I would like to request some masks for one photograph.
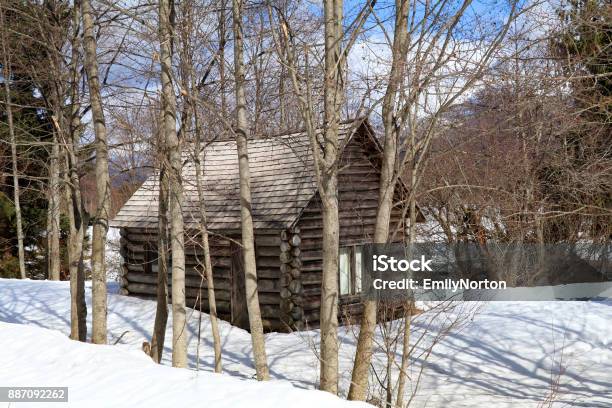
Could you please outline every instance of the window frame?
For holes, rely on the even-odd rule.
[[[357,288],[357,264],[356,249],[359,247],[363,247],[364,243],[353,243],[355,244],[344,245],[340,246],[338,261],[338,288],[339,296],[345,298],[359,296],[363,290],[362,286],[358,292]],[[340,259],[340,251],[344,249],[348,249],[349,279],[349,289],[348,293],[342,293],[340,282],[341,282]],[[363,255],[361,260],[360,281],[360,286],[363,279]]]
[[[143,252],[144,250],[143,259],[143,272],[146,274],[157,274],[153,270],[153,266],[156,265],[159,269],[159,258],[158,260],[159,255],[157,251],[157,245],[150,241],[146,241],[143,246]]]

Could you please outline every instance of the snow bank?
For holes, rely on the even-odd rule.
[[[299,389],[284,381],[260,382],[240,379],[227,375],[172,368],[156,364],[142,352],[126,350],[111,346],[102,346],[72,341],[60,332],[35,327],[0,322],[0,359],[2,367],[0,371],[0,383],[4,386],[68,386],[68,404],[50,404],[54,406],[87,407],[140,407],[147,408],[182,406],[200,407],[302,407],[307,408],[340,407],[367,407],[367,404],[351,403],[320,391]],[[18,403],[18,407],[37,406],[32,403]],[[50,406],[46,403],[37,405]]]
[[[171,350],[167,343],[164,353],[163,367],[154,366],[141,351],[142,342],[150,339],[156,303],[110,293],[108,301],[109,342],[118,345],[105,347],[68,342],[70,307],[68,282],[0,280],[0,322],[21,324],[0,324],[0,385],[14,384],[71,386],[71,401],[107,397],[113,399],[101,406],[138,406],[157,407],[198,400],[200,406],[223,407],[258,407],[260,402],[270,405],[270,398],[281,398],[274,404],[283,403],[284,393],[300,396],[285,407],[304,406],[316,408],[344,402],[316,392],[303,392],[291,387],[287,382],[262,385],[249,380],[254,377],[249,333],[221,321],[220,326],[225,376],[211,374],[214,356],[208,315],[192,310],[188,312],[188,331],[190,370],[170,369]],[[486,304],[459,329],[454,329],[437,344],[426,361],[424,357],[428,341],[417,347],[410,361],[408,391],[413,397],[410,407],[445,408],[535,408],[549,393],[553,382],[559,381],[556,407],[564,406],[598,408],[612,408],[612,301],[569,302],[541,302],[491,302]],[[266,335],[266,346],[272,379],[287,381],[300,388],[315,388],[318,383],[318,361],[319,331],[313,330],[290,334],[271,333]],[[339,329],[340,347],[340,394],[347,395],[358,330],[354,327],[343,327]],[[445,313],[434,319],[427,312],[414,318],[411,339],[431,338],[439,334],[436,329],[454,316]],[[383,377],[387,357],[381,347],[384,341],[378,332],[373,364]],[[91,304],[89,281],[86,288],[87,304]],[[200,317],[202,334],[199,346],[197,336]],[[170,320],[165,339],[172,339]],[[376,378],[372,376],[373,388],[379,387]],[[198,359],[201,372],[196,373],[195,368]],[[88,408],[93,404],[74,404]],[[394,357],[399,363],[400,351]]]

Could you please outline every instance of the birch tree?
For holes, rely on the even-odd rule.
[[[408,175],[408,197],[403,197],[403,219],[408,214],[407,245],[415,243],[417,213],[416,192],[422,177],[432,140],[439,133],[441,116],[467,92],[472,89],[487,71],[511,25],[519,14],[518,3],[513,0],[498,24],[486,25],[483,20],[467,14],[471,0],[463,0],[457,3],[447,2],[428,3],[423,7],[419,2],[410,0],[395,0],[394,35],[389,35],[381,22],[380,27],[389,41],[391,52],[391,65],[386,76],[386,85],[382,108],[382,120],[385,138],[382,156],[382,167],[374,242],[385,243],[398,233],[399,226],[390,232],[390,219],[394,193],[400,178]],[[376,324],[377,304],[373,301],[365,301],[348,399],[366,400],[372,351],[372,341]],[[403,352],[396,402],[402,405],[408,360],[410,329],[410,315],[406,315],[403,342]],[[460,41],[461,36],[467,37],[470,41]]]
[[[398,139],[393,132],[394,119],[393,114],[396,101],[396,95],[403,81],[405,59],[408,49],[408,38],[407,23],[409,7],[409,0],[396,0],[395,24],[392,49],[392,64],[382,108],[382,115],[385,132],[379,189],[379,193],[374,238],[374,243],[384,244],[388,241],[393,199],[396,184],[393,180],[395,176]],[[354,400],[365,400],[366,396],[370,362],[374,331],[376,326],[376,317],[377,309],[375,300],[365,300],[354,364],[348,398]]]
[[[324,82],[324,110],[323,151],[319,151],[315,134],[311,134],[318,188],[322,204],[323,232],[323,256],[321,302],[321,358],[320,389],[337,395],[338,387],[338,341],[337,337],[338,317],[338,264],[339,242],[338,191],[337,187],[339,144],[338,135],[340,119],[340,108],[343,101],[343,82],[341,54],[341,42],[343,38],[343,0],[325,0],[323,4],[324,12],[325,59]]]
[[[84,32],[83,45],[85,57],[84,62],[90,97],[91,107],[95,137],[96,162],[95,166],[97,207],[93,222],[92,259],[92,342],[104,345],[107,341],[107,295],[106,282],[105,249],[110,209],[110,182],[108,164],[108,150],[106,128],[101,91],[101,84],[98,71],[96,36],[94,30],[94,16],[90,0],[81,0],[83,27]]]
[[[248,136],[249,130],[246,105],[244,64],[243,57],[243,25],[242,20],[243,0],[232,0],[233,31],[234,37],[234,66],[236,109],[236,124],[235,133],[239,167],[240,197],[243,266],[245,275],[246,299],[257,376],[257,380],[269,380],[269,375],[257,286],[257,278],[251,200],[249,161],[248,154]]]
[[[174,23],[171,18],[174,14],[174,4],[169,0],[159,0],[159,29],[163,118],[162,127],[168,163],[169,181],[168,191],[170,224],[170,245],[172,256],[172,307],[173,329],[173,344],[172,363],[174,367],[187,367],[187,327],[186,317],[184,231],[182,207],[183,198],[181,148],[176,129],[176,97],[174,93],[172,66]]]
[[[81,98],[79,87],[82,77],[80,48],[81,50],[80,31],[81,16],[80,1],[76,0],[71,10],[71,23],[72,29],[69,68],[69,97],[70,101],[69,118],[69,124],[67,132],[59,132],[61,139],[61,144],[64,150],[65,164],[64,182],[69,225],[68,246],[68,262],[70,278],[71,312],[71,329],[70,338],[74,340],[85,341],[87,332],[86,323],[87,308],[86,307],[84,282],[83,249],[86,229],[89,221],[89,217],[85,210],[81,193],[79,169],[80,169],[79,148],[80,136],[82,131],[81,114]],[[59,123],[55,128],[60,129]]]
[[[312,152],[318,190],[322,205],[323,233],[323,256],[320,317],[321,336],[320,355],[320,389],[335,394],[338,390],[338,280],[339,226],[337,184],[338,172],[340,108],[343,101],[343,67],[341,45],[343,34],[342,18],[343,14],[343,0],[325,0],[323,4],[324,14],[324,125],[321,133],[317,131],[315,110],[310,94],[311,85],[306,74],[303,77],[298,69],[295,44],[292,43],[292,32],[284,15],[279,17],[280,32],[277,36],[276,41],[279,55],[289,70],[294,90],[298,97],[300,110],[312,148]]]
[[[323,6],[324,44],[323,67],[323,126],[320,132],[317,126],[317,114],[312,92],[314,80],[308,66],[309,51],[307,47],[303,52],[307,67],[302,69],[298,61],[298,52],[295,35],[281,7],[275,7],[269,4],[270,21],[276,21],[277,28],[272,31],[278,54],[282,64],[287,69],[311,146],[317,186],[322,206],[323,231],[322,254],[323,258],[321,292],[320,322],[321,332],[320,361],[320,388],[335,395],[338,391],[338,272],[339,236],[338,194],[338,163],[342,149],[339,137],[339,129],[341,118],[341,109],[345,101],[345,73],[346,57],[366,21],[374,2],[367,2],[350,25],[352,29],[347,40],[343,27],[343,0],[324,0]]]

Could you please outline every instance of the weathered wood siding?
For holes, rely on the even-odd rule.
[[[375,158],[367,156],[361,143],[362,139],[355,137],[345,149],[342,159],[338,182],[339,198],[340,246],[369,243],[373,240],[377,209],[380,174],[374,163]],[[303,297],[302,301],[304,324],[308,327],[318,327],[319,321],[322,269],[322,223],[320,199],[317,194],[304,210],[297,224],[301,238],[301,281],[303,288]],[[339,318],[345,321],[358,318],[363,310],[358,296],[344,296],[340,298]],[[395,208],[392,215],[392,229],[401,222],[401,209]],[[400,228],[395,241],[403,241],[403,228]]]
[[[155,230],[130,228],[121,228],[121,253],[123,257],[122,293],[145,298],[155,298],[157,283],[157,238]],[[256,235],[256,243],[259,297],[265,330],[277,330],[281,329],[280,310],[280,259],[280,231],[259,231]],[[231,294],[233,281],[232,257],[241,256],[240,252],[232,253],[230,240],[239,241],[238,236],[230,235],[226,238],[211,235],[210,242],[218,316],[227,321],[232,322]],[[185,258],[186,268],[186,294],[188,307],[199,309],[198,294],[202,310],[208,312],[207,282],[202,280],[201,274],[203,262],[203,253],[198,243],[198,237],[194,234],[190,236],[188,231],[186,238]],[[171,276],[169,272],[169,284],[171,284]]]

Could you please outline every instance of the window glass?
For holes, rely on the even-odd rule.
[[[363,265],[362,256],[362,246],[355,246],[355,266],[354,270],[355,276],[355,293],[360,293],[362,290],[362,263]]]
[[[350,248],[340,248],[339,255],[339,281],[340,293],[341,295],[350,294]]]
[[[158,268],[157,267],[158,260],[157,259],[157,254],[155,253],[155,249],[152,243],[146,242],[144,245],[144,262],[143,266],[144,268],[144,272],[148,274],[157,273]]]

